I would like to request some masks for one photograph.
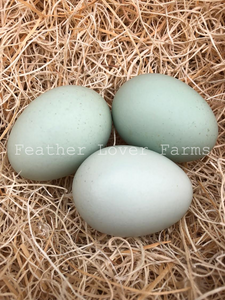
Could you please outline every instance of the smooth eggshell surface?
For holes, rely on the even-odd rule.
[[[20,172],[23,177],[35,180],[50,180],[59,178],[74,173],[81,163],[91,154],[99,149],[98,144],[106,144],[111,132],[111,115],[108,105],[100,95],[94,91],[85,87],[72,86],[63,86],[49,90],[31,102],[18,118],[11,132],[8,143],[8,157],[11,164],[15,171]]]
[[[80,166],[75,175],[73,183],[73,198],[77,209],[83,219],[91,226],[101,232],[116,236],[140,236],[157,232],[170,226],[180,220],[190,206],[192,198],[192,186],[190,180],[181,168],[167,158],[155,152],[138,147],[126,146],[116,146],[99,150],[87,158]]]
[[[208,154],[215,144],[218,133],[218,127],[216,119],[211,109],[205,100],[192,88],[178,79],[166,75],[158,74],[147,74],[137,76],[126,82],[118,91],[115,96],[112,107],[113,120],[116,128],[121,137],[129,144],[132,145],[144,147],[162,154],[176,162],[184,162],[199,159]]]

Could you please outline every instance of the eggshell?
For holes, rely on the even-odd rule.
[[[115,96],[112,107],[113,120],[116,128],[119,134],[128,144],[138,146],[144,147],[162,154],[176,162],[184,162],[199,159],[208,154],[215,145],[218,133],[218,127],[216,119],[211,109],[205,100],[192,88],[178,79],[166,75],[158,74],[147,74],[137,76],[126,82],[118,91]]]
[[[94,91],[85,87],[77,86],[62,86],[50,90],[44,93],[29,104],[19,117],[12,129],[8,142],[8,157],[11,164],[15,171],[20,173],[25,178],[36,180],[50,180],[59,178],[74,173],[84,159],[94,152],[99,149],[98,144],[106,144],[111,132],[111,115],[108,105],[100,95]]]
[[[101,232],[117,236],[141,236],[157,232],[170,226],[180,220],[190,206],[192,198],[192,186],[190,181],[185,172],[169,159],[155,152],[140,147],[124,146],[116,146],[99,150],[87,158],[80,166],[75,175],[73,183],[73,198],[77,209],[83,219],[91,226]]]

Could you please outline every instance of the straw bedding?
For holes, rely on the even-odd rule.
[[[225,299],[225,174],[225,4],[223,0],[180,0],[176,1],[128,0],[94,0],[90,1],[62,0],[1,0],[0,5],[0,44],[0,84],[1,110],[0,145],[1,149],[0,210],[0,299],[52,299],[102,299],[106,300],[131,299],[143,300],[148,299]],[[193,182],[194,195],[192,205],[182,220],[170,228],[159,233],[139,238],[118,238],[99,233],[91,228],[80,218],[73,203],[71,192],[72,176],[44,183],[25,180],[14,172],[7,159],[6,146],[9,133],[17,117],[28,104],[40,94],[53,87],[70,84],[84,85],[100,93],[111,106],[114,94],[123,83],[137,74],[156,72],[171,75],[187,83],[204,97],[213,110],[218,122],[219,134],[217,143],[211,154],[201,160],[180,165]],[[120,138],[116,135],[116,144],[123,144]],[[113,133],[108,145],[115,143]]]

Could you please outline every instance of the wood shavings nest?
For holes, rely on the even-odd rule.
[[[225,155],[225,5],[223,0],[180,0],[176,1],[124,0],[102,0],[96,1],[56,0],[2,0],[0,4],[0,78],[1,124],[0,130],[1,164],[0,189],[0,299],[36,299],[101,299],[108,300],[180,299],[214,300],[225,299]],[[201,160],[180,165],[193,182],[194,194],[192,205],[182,220],[168,229],[153,235],[137,238],[122,238],[107,236],[92,229],[80,218],[73,203],[71,192],[73,175],[59,180],[43,183],[28,181],[15,174],[7,159],[6,146],[9,133],[17,117],[26,105],[46,90],[60,85],[77,84],[92,88],[103,96],[110,106],[115,93],[124,82],[137,75],[151,72],[167,74],[186,82],[205,98],[217,118],[219,129],[218,141],[210,155]],[[114,144],[112,135],[108,145]],[[118,136],[116,144],[121,144]]]

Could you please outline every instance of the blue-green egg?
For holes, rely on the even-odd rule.
[[[192,185],[188,177],[182,169],[169,159],[155,152],[140,147],[128,146],[116,146],[101,149],[90,156],[81,164],[75,175],[73,183],[73,197],[76,208],[84,220],[91,226],[101,232],[117,236],[140,236],[154,233],[164,229],[172,225],[181,219],[188,209],[192,200]]]
[[[135,77],[128,81],[120,87],[114,98],[112,108],[113,121],[117,131],[127,144],[144,147],[162,154],[176,162],[183,162],[196,160],[201,158],[208,154],[214,146],[216,142],[218,134],[218,127],[216,119],[208,103],[191,87],[179,80],[170,76],[159,74],[143,74]]]
[[[36,180],[50,180],[59,178],[74,173],[82,162],[91,154],[99,149],[99,144],[106,145],[111,132],[111,114],[108,105],[100,95],[94,91],[85,87],[84,86],[63,86],[49,90],[41,95],[29,104],[18,118],[12,129],[8,142],[7,148],[9,161],[16,172],[18,172],[25,178]]]

